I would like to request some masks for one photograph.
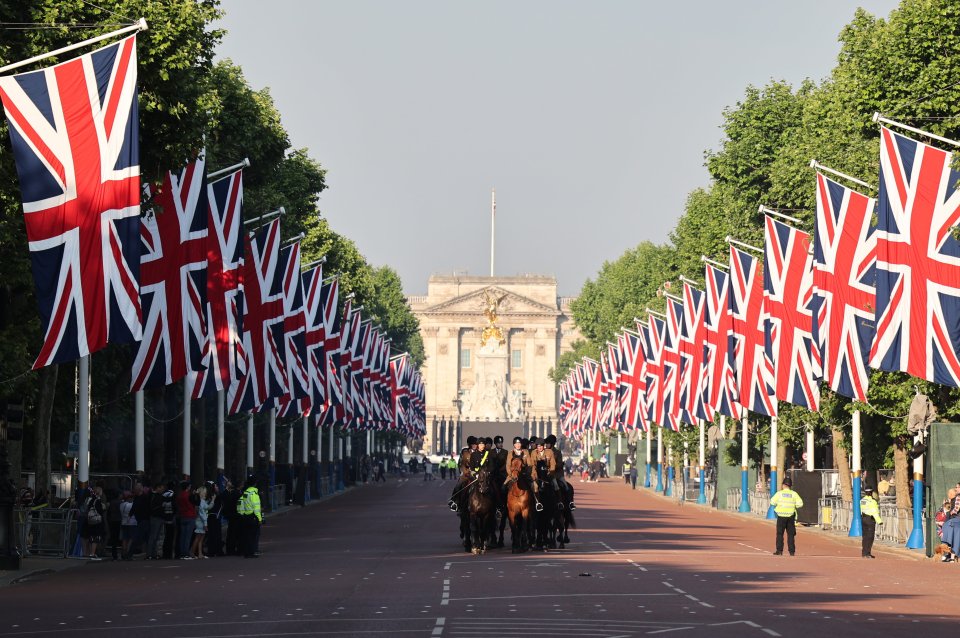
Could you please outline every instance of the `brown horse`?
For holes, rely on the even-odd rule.
[[[513,457],[508,468],[508,475],[513,480],[507,495],[507,517],[511,525],[512,547],[512,553],[525,552],[529,548],[533,522],[533,503],[532,486],[529,478],[524,471],[524,464],[522,458]]]

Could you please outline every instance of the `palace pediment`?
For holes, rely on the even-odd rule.
[[[555,316],[560,314],[558,308],[547,305],[497,286],[488,286],[428,307],[419,310],[417,314],[436,315],[482,315],[487,305],[486,300],[487,296],[498,299],[502,298],[497,307],[497,314],[502,317],[533,315],[546,315]]]

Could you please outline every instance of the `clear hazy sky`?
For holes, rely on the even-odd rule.
[[[484,275],[489,273],[490,190],[497,191],[496,274],[536,273],[557,275],[561,294],[575,295],[603,264],[644,240],[666,241],[691,190],[708,183],[702,152],[718,145],[723,109],[739,101],[746,86],[780,78],[793,83],[828,76],[839,49],[837,35],[859,6],[884,17],[898,4],[893,0],[742,0],[687,2],[528,0],[521,1],[381,0],[299,1],[225,0],[223,26],[228,32],[218,52],[241,65],[253,88],[269,87],[295,147],[307,147],[328,171],[328,190],[321,195],[321,210],[335,230],[353,239],[370,263],[391,265],[400,273],[407,293],[424,293],[430,273],[460,271]]]

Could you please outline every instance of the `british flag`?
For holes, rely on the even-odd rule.
[[[764,322],[766,353],[774,368],[776,398],[818,412],[820,395],[818,380],[821,375],[819,349],[814,346],[812,333],[813,275],[809,234],[784,224],[768,215],[765,219]]]
[[[582,371],[583,382],[581,418],[581,431],[591,430],[596,431],[600,426],[604,380],[599,362],[584,356]]]
[[[706,343],[706,328],[704,324],[706,305],[704,292],[684,281],[683,290],[683,303],[682,326],[680,334],[680,354],[682,362],[682,372],[680,382],[680,402],[684,409],[684,418],[691,419],[686,422],[694,426],[697,418],[704,418],[698,415],[702,409],[699,390],[701,381]]]
[[[615,427],[616,407],[616,391],[617,383],[614,373],[614,363],[612,357],[612,353],[609,349],[605,352],[601,352],[600,363],[600,371],[602,379],[601,386],[601,407],[598,422],[598,429],[611,429]]]
[[[257,410],[270,399],[281,396],[286,391],[284,324],[285,314],[283,280],[284,271],[280,263],[280,220],[275,219],[249,235],[246,240],[246,257],[244,265],[244,287],[243,298],[245,310],[243,322],[243,342],[246,355],[246,372],[231,384],[228,393],[228,403],[230,415],[245,410]]]
[[[344,416],[342,384],[340,373],[341,363],[341,316],[338,310],[339,294],[339,278],[334,278],[321,286],[321,309],[324,334],[323,349],[323,382],[325,390],[325,398],[321,419],[322,425],[332,425],[343,420]]]
[[[357,414],[359,398],[359,389],[354,387],[352,370],[353,364],[354,341],[360,337],[360,327],[362,320],[358,310],[353,309],[351,299],[345,304],[340,339],[340,367],[338,372],[340,376],[342,393],[343,416],[342,421],[345,426],[354,423],[357,418],[363,416]]]
[[[404,354],[392,359],[389,364],[390,368],[390,375],[389,380],[391,403],[393,414],[392,428],[401,431],[405,431],[409,418],[409,390],[410,364],[408,355]]]
[[[681,390],[680,384],[683,371],[682,367],[683,363],[680,353],[680,342],[683,319],[683,307],[682,300],[669,296],[666,301],[666,317],[664,338],[662,352],[663,378],[662,394],[664,402],[664,411],[668,417],[663,424],[668,426],[675,431],[680,429],[681,422],[690,423],[692,418],[686,411],[680,398]]]
[[[243,266],[242,213],[242,171],[237,171],[207,184],[208,217],[206,303],[205,315],[207,339],[204,345],[202,363],[191,376],[192,398],[199,398],[228,388],[233,381],[246,373],[245,356],[242,343],[243,321]]]
[[[706,332],[703,370],[700,385],[699,417],[709,422],[713,421],[715,413],[738,419],[741,415],[733,363],[729,353],[732,340],[732,319],[729,309],[729,275],[721,269],[706,263],[705,268],[705,294],[706,304],[704,322]]]
[[[307,327],[301,272],[301,258],[300,241],[295,242],[281,250],[281,264],[283,268],[284,310],[283,331],[285,358],[283,368],[286,373],[286,390],[278,399],[279,416],[288,417],[309,414],[312,406],[311,395],[311,383],[306,339]]]
[[[641,345],[641,338],[639,334],[628,331],[622,334],[623,344],[621,351],[620,398],[622,419],[627,429],[635,429],[639,427],[646,431],[649,427],[644,402],[644,395],[646,390],[645,369],[645,362]]]
[[[324,376],[324,344],[323,297],[322,293],[323,281],[322,266],[317,266],[304,271],[301,276],[304,305],[306,361],[310,400],[310,409],[312,414],[319,414],[323,409],[326,399],[326,390]]]
[[[774,393],[774,379],[772,363],[766,354],[763,315],[763,287],[762,266],[756,258],[732,246],[730,246],[729,306],[730,310],[732,342],[728,353],[734,370],[738,391],[738,401],[745,409],[767,416],[777,415],[777,403]]]
[[[155,198],[155,210],[141,221],[141,237],[140,292],[144,316],[143,335],[134,358],[131,376],[131,391],[170,384],[183,378],[188,371],[202,368],[202,351],[206,344],[206,286],[208,210],[204,160],[202,156],[176,174],[168,171],[162,188]]]
[[[873,314],[876,302],[875,282],[876,274],[876,233],[871,221],[875,200],[843,186],[817,173],[817,212],[814,245],[814,297],[813,336],[820,353],[824,379],[835,392],[866,403],[869,377],[866,363],[874,333]]]
[[[940,384],[960,387],[960,292],[960,242],[954,235],[954,228],[960,220],[960,173],[951,169],[952,154],[897,134],[883,126],[881,130],[880,177],[878,210],[875,336],[870,356],[870,366],[881,370],[900,371]]]
[[[132,36],[91,53],[42,70],[0,78],[0,96],[5,110],[20,184],[31,261],[44,336],[34,369],[83,357],[104,347],[108,342],[125,343],[141,340],[141,309],[139,293],[140,249],[140,182],[138,136],[136,38]]]
[[[666,407],[664,395],[664,382],[665,368],[663,360],[664,341],[666,332],[666,326],[665,321],[650,314],[648,324],[637,322],[637,326],[642,338],[642,345],[646,363],[646,404],[648,421],[656,423],[662,427],[672,427],[670,414]]]
[[[579,436],[583,429],[582,425],[583,417],[583,367],[582,363],[577,363],[571,372],[570,378],[571,382],[570,389],[570,411],[569,415],[570,429],[569,436]]]

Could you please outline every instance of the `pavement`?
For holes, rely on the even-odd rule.
[[[525,636],[638,636],[668,634],[699,637],[932,635],[955,630],[960,614],[949,593],[960,568],[879,546],[876,560],[862,559],[857,542],[806,528],[799,529],[796,556],[772,556],[773,529],[768,521],[667,500],[646,490],[631,491],[618,480],[573,484],[578,491],[577,526],[566,549],[514,555],[508,547],[478,556],[463,552],[456,517],[445,506],[452,482],[414,477],[360,487],[342,496],[268,519],[263,531],[260,559],[224,558],[196,561],[81,562],[78,568],[38,575],[0,590],[0,636],[137,634],[138,638],[246,636]]]

